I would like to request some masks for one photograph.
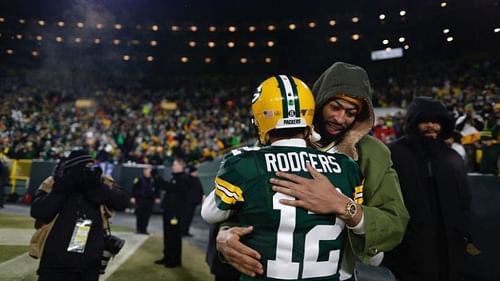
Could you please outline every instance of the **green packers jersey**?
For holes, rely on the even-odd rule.
[[[262,148],[254,147],[235,150],[223,160],[215,181],[215,198],[218,209],[234,211],[229,220],[241,226],[254,226],[253,232],[242,238],[242,242],[259,252],[262,257],[261,261],[264,267],[264,274],[254,278],[260,280],[338,280],[341,253],[346,235],[344,229],[344,222],[333,215],[316,214],[303,209],[280,204],[279,199],[294,199],[292,197],[272,191],[269,179],[275,176],[276,171],[288,172],[311,178],[306,168],[306,161],[331,181],[338,190],[353,199],[356,187],[361,188],[361,174],[358,166],[353,160],[342,154],[330,154],[310,148],[285,146],[270,146]],[[255,280],[243,275],[241,280]]]

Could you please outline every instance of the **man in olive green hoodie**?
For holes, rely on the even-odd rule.
[[[314,123],[322,138],[317,142],[319,149],[331,152],[340,152],[348,155],[357,161],[365,178],[363,190],[358,190],[355,196],[358,209],[355,224],[347,227],[357,226],[359,229],[349,231],[349,237],[353,251],[346,251],[343,280],[348,279],[352,274],[354,267],[354,254],[366,262],[371,262],[383,252],[391,250],[401,242],[409,217],[403,201],[396,172],[393,169],[389,150],[383,143],[368,135],[374,123],[374,115],[371,100],[371,86],[366,71],[361,67],[341,62],[337,62],[325,71],[314,84],[313,88],[316,104]],[[297,200],[282,200],[281,203],[304,208],[317,213],[329,213],[341,215],[338,206],[340,198],[335,192],[330,182],[317,172],[311,171],[312,180],[285,173],[277,172],[278,179],[273,179],[274,190],[293,196]],[[234,228],[221,232],[218,238],[217,247],[231,264],[239,270],[248,274],[252,272],[261,273],[261,266],[258,260],[259,254],[240,243],[238,238],[251,232],[252,228]]]

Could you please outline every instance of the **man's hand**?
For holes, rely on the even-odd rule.
[[[288,195],[296,198],[296,200],[281,199],[280,203],[291,206],[300,207],[316,213],[327,214],[343,214],[345,211],[345,207],[350,199],[337,190],[327,177],[323,175],[316,170],[308,163],[306,163],[306,168],[313,178],[311,179],[298,176],[293,174],[282,172],[277,172],[276,175],[282,179],[271,178],[270,181],[273,191]]]
[[[261,257],[258,252],[246,246],[239,241],[241,237],[250,233],[253,231],[253,227],[234,227],[227,229],[220,229],[216,239],[218,251],[223,254],[228,263],[241,273],[254,277],[258,274],[263,274],[263,269],[262,265],[259,261]]]

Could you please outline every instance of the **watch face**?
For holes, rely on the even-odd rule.
[[[349,215],[354,216],[356,214],[357,208],[356,204],[354,203],[355,204],[351,204],[348,209],[348,211]]]

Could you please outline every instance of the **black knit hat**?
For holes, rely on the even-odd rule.
[[[65,160],[64,167],[64,169],[66,169],[79,166],[80,167],[81,167],[88,163],[93,163],[95,162],[88,152],[82,149],[78,150],[73,150]]]

